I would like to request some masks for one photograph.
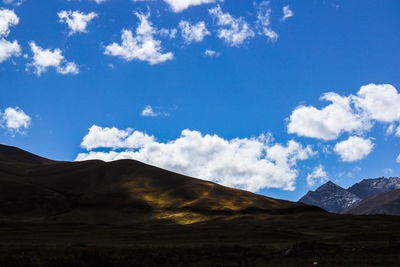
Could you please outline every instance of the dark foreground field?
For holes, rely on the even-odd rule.
[[[68,224],[51,224],[47,225],[22,223],[16,224],[0,223],[0,266],[312,266],[400,266],[400,218],[388,216],[359,216],[326,214],[322,216],[315,214],[304,214],[300,215],[276,215],[259,217],[245,216],[227,221],[222,219],[211,222],[186,225],[170,224],[166,221],[124,226]]]

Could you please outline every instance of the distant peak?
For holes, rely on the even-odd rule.
[[[341,187],[331,181],[329,181],[327,182],[316,189],[317,192],[320,188],[321,189],[331,187],[336,187],[341,188]]]

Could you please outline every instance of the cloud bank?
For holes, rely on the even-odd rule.
[[[228,186],[240,188],[256,192],[264,188],[281,188],[285,190],[294,190],[298,173],[296,167],[298,161],[308,159],[316,154],[309,145],[305,147],[296,141],[290,140],[285,145],[274,143],[269,135],[262,135],[252,138],[237,138],[228,140],[216,135],[203,134],[197,131],[183,130],[181,134],[177,139],[166,142],[159,142],[154,137],[142,132],[130,129],[122,130],[115,128],[100,127],[93,125],[81,143],[82,148],[86,149],[90,152],[78,154],[76,160],[100,159],[107,161],[122,159],[134,159],[172,171],[216,182]],[[91,151],[92,149],[113,149],[109,151]]]

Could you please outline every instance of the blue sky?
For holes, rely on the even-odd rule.
[[[58,160],[135,158],[167,169],[280,198],[295,200],[328,179],[344,187],[365,178],[384,176],[399,176],[400,164],[396,160],[400,153],[400,66],[399,1],[257,1],[171,0],[135,1],[125,0],[91,1],[87,0],[21,1],[4,0],[0,5],[0,108],[1,116],[0,143],[16,146],[40,155]]]

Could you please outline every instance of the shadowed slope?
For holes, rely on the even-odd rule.
[[[181,223],[189,223],[213,219],[217,217],[259,213],[278,214],[294,212],[315,211],[320,213],[321,209],[303,204],[274,199],[244,191],[226,187],[213,183],[189,177],[168,171],[133,160],[122,160],[106,163],[101,161],[67,162],[58,162],[48,161],[53,164],[34,165],[28,164],[25,155],[33,155],[16,149],[12,154],[14,159],[22,158],[24,162],[17,164],[13,161],[0,162],[0,219],[70,222],[101,223],[128,223],[141,220],[160,219],[168,219]]]
[[[365,215],[380,214],[395,215],[400,216],[400,189],[399,189],[373,196],[362,201],[353,207],[349,209],[344,212],[346,214]]]
[[[30,164],[49,164],[54,162],[54,161],[41,157],[20,149],[15,147],[9,146],[4,145],[0,144],[0,161],[3,162],[25,163]]]

